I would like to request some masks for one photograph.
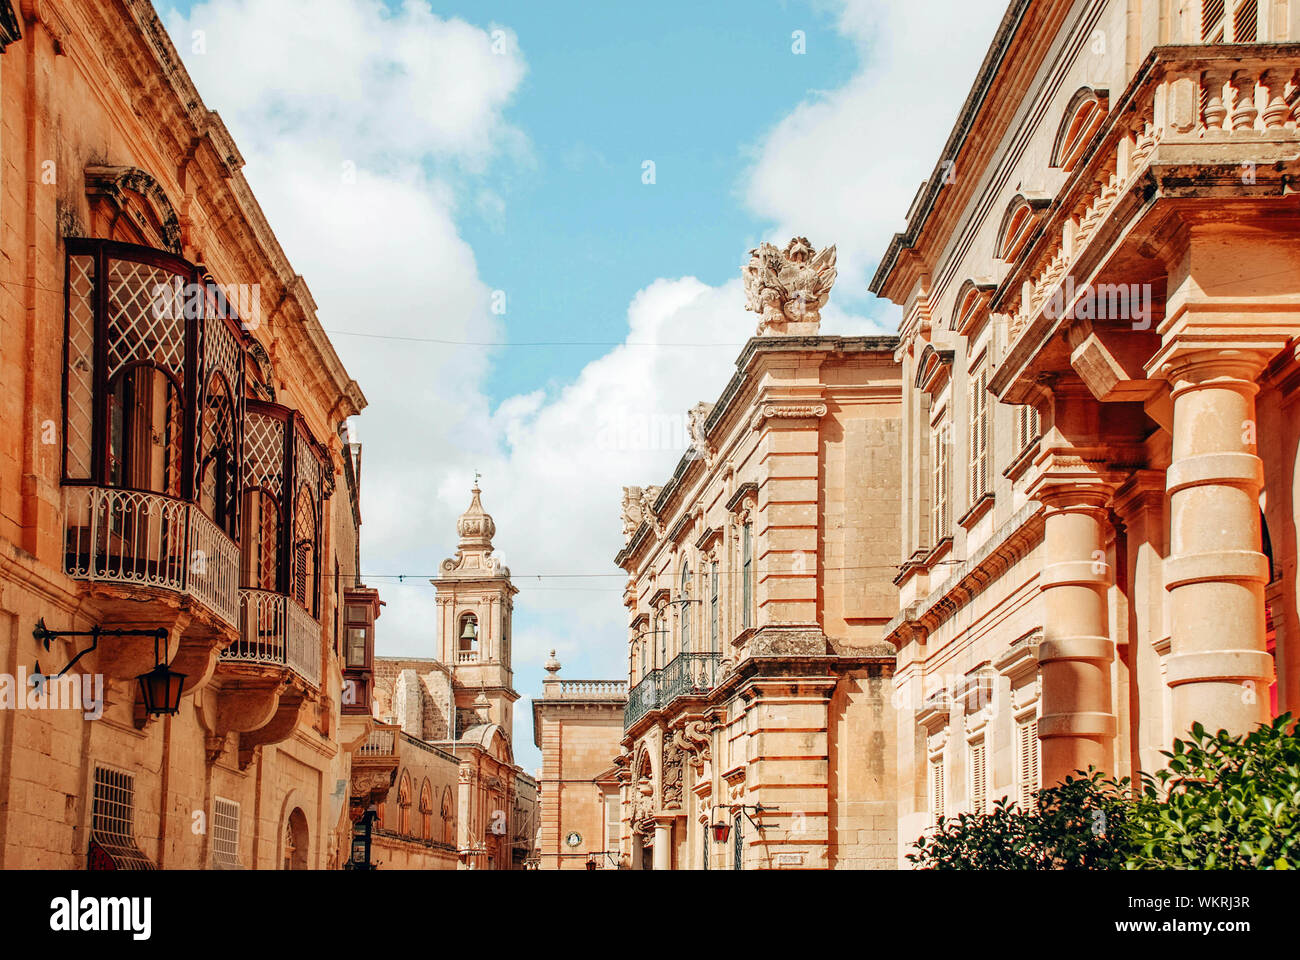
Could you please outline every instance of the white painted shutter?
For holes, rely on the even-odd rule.
[[[977,814],[984,814],[986,805],[986,775],[985,742],[982,738],[971,745],[971,779],[972,811]]]

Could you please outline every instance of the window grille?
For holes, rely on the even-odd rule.
[[[211,824],[213,849],[213,867],[220,869],[241,868],[238,860],[239,846],[240,804],[221,797],[215,797]]]
[[[153,864],[139,849],[134,838],[134,775],[98,765],[94,769],[92,804],[91,843],[99,847],[111,860],[113,868],[125,870],[153,870]]]

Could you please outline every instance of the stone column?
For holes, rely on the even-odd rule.
[[[653,852],[653,870],[658,871],[668,871],[672,869],[672,853],[671,849],[672,827],[675,818],[670,816],[655,818]]]
[[[1174,410],[1172,463],[1166,474],[1170,501],[1170,555],[1164,567],[1170,599],[1172,650],[1168,670],[1175,735],[1182,735],[1198,720],[1212,728],[1243,734],[1268,719],[1267,691],[1274,671],[1264,640],[1265,585],[1268,579],[1267,561],[1261,552],[1259,497],[1264,469],[1255,447],[1257,378],[1267,358],[1261,353],[1223,349],[1192,352],[1169,362],[1163,371],[1171,382]]]
[[[1113,712],[1111,670],[1115,646],[1109,635],[1107,595],[1111,570],[1106,560],[1107,505],[1111,492],[1108,483],[1080,480],[1048,485],[1034,494],[1045,505],[1044,566],[1041,583],[1044,632],[1038,651],[1042,691],[1038,730],[1041,743],[1042,786],[1054,786],[1078,770],[1087,770],[1090,765],[1109,772],[1112,767],[1116,719]]]
[[[1167,634],[1164,618],[1165,593],[1163,575],[1165,549],[1165,475],[1161,470],[1137,470],[1116,494],[1112,506],[1126,529],[1128,583],[1127,678],[1120,685],[1120,697],[1128,699],[1128,764],[1116,772],[1135,777],[1138,770],[1152,771],[1165,765],[1159,751],[1169,748],[1164,733],[1164,684],[1158,647]]]

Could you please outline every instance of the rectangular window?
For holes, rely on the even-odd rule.
[[[742,628],[746,629],[752,626],[752,616],[753,582],[752,578],[753,568],[752,524],[745,523],[742,530]]]
[[[933,471],[932,534],[932,545],[936,545],[950,535],[951,516],[950,511],[950,424],[944,419],[937,424],[934,430],[932,467]]]
[[[366,663],[368,629],[363,627],[348,627],[347,632],[347,663],[348,667],[363,668]]]
[[[720,615],[719,592],[719,563],[715,561],[711,564],[710,573],[710,650],[715,653],[719,652]]]
[[[240,804],[218,796],[214,798],[213,813],[211,822],[213,846],[213,867],[218,868],[238,868],[240,812]]]
[[[988,396],[987,389],[988,374],[986,368],[973,376],[970,390],[969,487],[970,506],[972,506],[989,491],[988,451],[989,445],[989,425],[990,413],[987,400]]]
[[[1027,809],[1032,808],[1034,801],[1034,794],[1039,788],[1039,743],[1036,718],[1029,718],[1018,725],[1019,738],[1018,751],[1018,798],[1021,805]]]
[[[617,793],[605,795],[606,831],[604,850],[617,855],[621,840],[621,810],[620,799]]]
[[[940,824],[944,821],[945,815],[944,799],[945,801],[944,762],[943,754],[941,753],[930,758],[930,808],[934,815],[935,823]]]
[[[971,788],[971,802],[972,812],[976,814],[984,814],[986,807],[986,755],[985,742],[982,738],[970,744]]]

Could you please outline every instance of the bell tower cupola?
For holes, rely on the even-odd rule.
[[[512,741],[513,704],[520,696],[514,689],[511,662],[511,627],[514,595],[518,592],[511,582],[509,569],[492,553],[496,524],[483,506],[477,480],[471,492],[470,507],[457,519],[458,547],[454,556],[441,562],[439,576],[431,580],[437,595],[438,658],[452,670],[456,695],[457,738],[471,726],[484,721],[499,724]]]

